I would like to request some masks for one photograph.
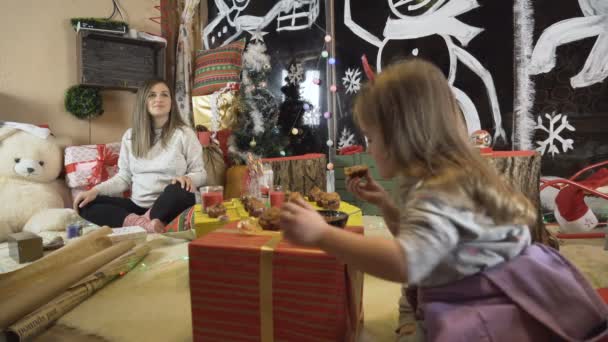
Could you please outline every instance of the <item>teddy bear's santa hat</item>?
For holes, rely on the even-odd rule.
[[[13,134],[18,130],[24,131],[36,136],[42,139],[46,139],[51,133],[48,127],[42,127],[30,124],[4,121],[0,121],[0,128],[7,128],[4,133],[0,133],[0,141],[8,137]]]
[[[567,232],[583,232],[591,230],[597,226],[598,220],[596,216],[585,202],[585,193],[584,189],[572,185],[568,185],[560,190],[555,199],[556,207],[554,213],[556,219],[560,226],[560,230]],[[581,185],[595,190],[608,184],[608,169],[602,168],[584,180],[577,183]]]

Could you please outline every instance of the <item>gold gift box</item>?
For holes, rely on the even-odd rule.
[[[202,96],[193,96],[192,98],[194,122],[195,126],[202,125],[206,127],[210,130],[212,129],[212,118],[211,103],[213,95],[206,95]],[[220,94],[217,99],[218,105],[219,125],[218,130],[225,129],[229,129],[233,127],[236,120],[236,112],[233,107],[233,103],[235,96],[229,92],[228,93]]]

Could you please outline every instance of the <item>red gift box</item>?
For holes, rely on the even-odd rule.
[[[194,341],[319,341],[355,341],[362,317],[361,305],[363,280],[362,274],[349,268],[334,257],[320,250],[296,246],[284,241],[279,232],[262,232],[257,235],[246,235],[236,232],[236,222],[189,243],[189,258],[193,335]],[[352,232],[363,233],[363,227],[348,227]]]
[[[66,181],[69,188],[82,188],[89,189],[114,175],[118,169],[117,165],[120,149],[120,143],[112,143],[108,144],[91,145],[77,146],[73,146],[65,148],[65,161]]]

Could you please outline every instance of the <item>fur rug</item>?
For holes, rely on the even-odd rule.
[[[109,284],[89,299],[61,318],[57,324],[101,337],[109,341],[192,341],[187,250],[187,243],[182,240],[160,238],[151,242],[154,247],[138,266],[124,276]]]
[[[35,340],[40,341],[110,341],[114,342],[131,341],[192,341],[191,313],[187,253],[187,241],[149,235],[153,248],[141,264],[121,278],[111,283],[60,319],[57,325]],[[395,337],[393,332],[398,320],[397,304],[400,294],[400,285],[366,275],[364,294],[365,326],[360,337],[360,342],[383,341],[393,341]],[[608,287],[608,252],[603,249],[603,239],[592,240],[562,240],[561,252],[578,267],[595,288]],[[388,236],[388,232],[381,219],[374,217],[364,217],[367,236]],[[0,244],[0,260],[8,255],[3,255],[3,244]]]

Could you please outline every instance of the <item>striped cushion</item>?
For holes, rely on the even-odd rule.
[[[240,82],[240,78],[242,54],[246,43],[244,39],[210,50],[198,50],[196,60],[196,68],[192,93],[193,96],[197,96],[208,95],[222,88],[231,82]]]
[[[178,216],[168,224],[165,227],[164,232],[178,232],[192,229],[194,226],[194,206],[189,208],[184,211]]]

